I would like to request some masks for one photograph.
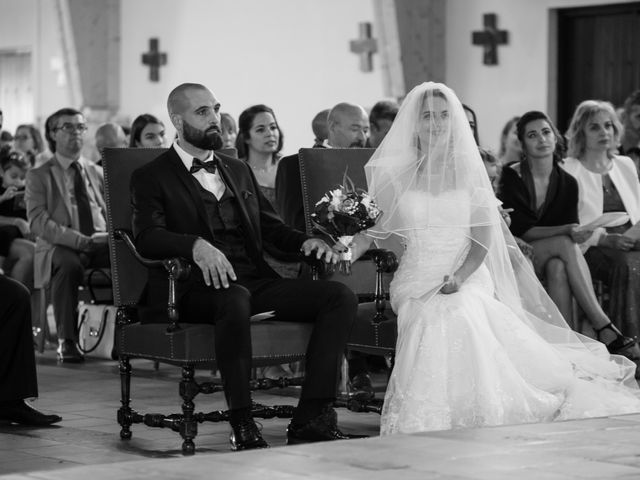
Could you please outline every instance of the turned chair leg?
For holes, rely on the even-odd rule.
[[[120,356],[119,367],[121,382],[121,406],[117,413],[118,422],[121,426],[120,435],[121,439],[129,439],[133,436],[130,427],[133,423],[132,419],[133,413],[130,407],[130,391],[131,367],[128,356]]]
[[[193,440],[197,434],[197,422],[194,415],[195,406],[193,400],[199,391],[198,386],[194,378],[194,367],[191,365],[184,365],[182,368],[182,380],[180,383],[180,395],[183,400],[182,407],[183,415],[183,419],[180,425],[180,434],[183,439],[182,449],[183,455],[193,455],[195,452],[195,445]]]

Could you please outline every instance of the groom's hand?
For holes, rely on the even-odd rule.
[[[229,287],[229,279],[234,281],[237,279],[233,267],[224,254],[204,239],[199,238],[193,245],[193,260],[202,271],[205,283],[208,287],[212,284],[216,289]]]

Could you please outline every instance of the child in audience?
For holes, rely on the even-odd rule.
[[[24,201],[25,176],[30,164],[23,154],[17,151],[5,149],[0,152],[0,172],[2,180],[0,187],[0,260],[4,271],[11,277],[19,281],[29,288],[33,288],[33,261],[35,245],[30,239],[31,235],[28,223],[26,219],[26,209]]]
[[[223,142],[222,148],[228,149],[236,147],[237,129],[236,123],[233,117],[228,113],[223,112],[221,115],[221,120],[220,124],[221,128],[221,134]]]

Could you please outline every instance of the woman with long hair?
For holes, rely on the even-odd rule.
[[[563,152],[563,140],[553,122],[543,112],[531,111],[523,115],[517,123],[517,131],[523,150],[523,161],[503,169],[500,185],[499,195],[506,208],[513,208],[511,232],[531,244],[534,251],[534,268],[542,279],[547,262],[553,259],[560,259],[564,264],[570,290],[596,333],[599,340],[606,344],[610,352],[627,356],[635,361],[640,360],[640,349],[634,340],[624,335],[611,322],[599,303],[594,291],[589,268],[578,246],[588,239],[593,233],[579,227],[578,208],[578,185],[575,179],[561,168]],[[570,310],[566,304],[570,298],[566,291],[555,291],[549,288],[549,293],[563,313]]]
[[[379,222],[367,232],[382,246],[393,248],[401,255],[399,267],[390,286],[391,305],[398,316],[398,335],[395,364],[387,387],[381,421],[381,434],[558,420],[640,411],[639,391],[633,375],[636,365],[623,357],[610,355],[603,344],[572,332],[520,253],[500,214],[494,194],[459,99],[443,84],[427,83],[415,87],[407,96],[390,131],[365,168],[370,192],[384,213]],[[362,252],[365,237],[360,235],[353,254]]]
[[[129,147],[134,148],[161,148],[165,146],[165,128],[163,123],[156,117],[150,114],[143,114],[136,117],[131,126]]]
[[[236,147],[239,159],[244,159],[252,169],[265,196],[275,205],[275,180],[278,163],[281,157],[280,152],[283,146],[284,137],[272,109],[266,105],[260,104],[245,109],[240,115],[238,123],[238,133],[236,139]]]
[[[251,168],[264,195],[276,209],[275,186],[275,180],[278,164],[281,157],[280,152],[283,146],[284,137],[278,123],[273,110],[266,105],[258,104],[245,109],[240,115],[238,121],[238,131],[236,139],[236,147],[239,158],[247,162]],[[297,278],[300,270],[300,264],[295,257],[283,253],[270,244],[265,242],[265,261],[280,275],[285,278]],[[294,373],[288,365],[267,367],[262,371],[262,375],[269,378],[293,377]],[[298,368],[298,364],[293,364],[294,368]]]

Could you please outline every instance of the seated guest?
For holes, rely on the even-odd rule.
[[[265,105],[255,105],[244,110],[239,116],[239,130],[236,138],[235,147],[238,152],[238,158],[246,161],[251,168],[265,196],[275,205],[275,181],[278,164],[281,157],[280,152],[283,146],[284,137],[272,109]]]
[[[475,111],[469,106],[463,103],[463,109],[473,133],[474,138],[476,145],[480,146],[479,138],[477,122],[477,117]]]
[[[314,141],[313,148],[324,148],[324,144],[328,137],[328,127],[327,122],[330,109],[326,109],[317,113],[314,117],[312,121],[312,130],[314,134]]]
[[[77,348],[77,323],[78,289],[83,282],[85,267],[109,267],[105,215],[106,209],[103,197],[103,176],[101,167],[80,156],[87,128],[84,116],[78,111],[68,107],[55,112],[47,119],[45,136],[54,157],[41,166],[30,170],[27,175],[25,199],[31,231],[37,236],[36,245],[34,278],[35,288],[50,288],[59,344],[57,352],[58,360],[62,362],[80,362],[84,359]]]
[[[44,142],[40,131],[33,124],[22,124],[17,127],[14,137],[14,149],[24,154],[29,161],[31,166],[35,166],[37,162],[43,163],[42,157],[46,155]]]
[[[275,182],[278,165],[281,157],[280,152],[283,146],[284,137],[272,109],[265,105],[260,104],[244,109],[239,118],[239,129],[235,145],[239,158],[247,162],[251,168],[261,190],[264,195],[274,208],[276,204]],[[275,248],[270,244],[265,244],[265,250],[269,253],[265,257],[266,261],[277,273],[286,278],[296,278],[299,273],[300,265],[296,256],[287,255]]]
[[[0,153],[0,173],[2,181],[0,188],[0,256],[5,258],[4,263],[0,265],[8,276],[20,282],[32,291],[33,288],[33,268],[35,245],[33,241],[27,220],[24,198],[25,188],[24,179],[30,165],[24,155],[18,151],[2,149]]]
[[[244,110],[239,116],[239,129],[236,139],[235,147],[238,153],[238,157],[249,164],[258,183],[260,189],[271,205],[275,207],[275,179],[281,150],[283,146],[284,137],[272,109],[265,105],[255,105]],[[264,258],[268,265],[276,271],[282,278],[298,278],[300,270],[297,253],[292,256],[280,251],[268,242],[264,246],[265,251]],[[268,366],[261,370],[261,375],[267,378],[290,378],[295,376],[287,364],[277,366]],[[222,136],[224,140],[224,113],[222,119]]]
[[[623,127],[620,140],[620,152],[623,154],[628,154],[628,150],[634,148],[640,148],[640,89],[631,93],[624,102],[622,120],[623,118]]]
[[[510,232],[531,244],[534,252],[533,265],[539,277],[544,278],[546,263],[555,257],[563,261],[571,291],[597,334],[599,340],[605,344],[610,352],[624,355],[633,360],[640,360],[640,349],[634,340],[623,335],[612,323],[599,304],[594,291],[588,266],[578,246],[590,237],[592,232],[578,228],[578,186],[575,179],[558,166],[562,160],[562,138],[552,121],[543,112],[531,111],[523,115],[517,123],[517,133],[523,149],[523,159],[520,163],[503,167],[499,190],[499,195],[506,208],[512,208]],[[571,318],[566,305],[566,292],[558,292],[549,287],[548,292],[565,318]]]
[[[633,147],[626,150],[625,155],[629,157],[633,162],[639,174],[639,179],[640,177],[640,147]]]
[[[156,117],[150,114],[142,114],[135,119],[131,126],[129,142],[129,147],[134,148],[161,148],[165,146],[165,128],[163,123]]]
[[[514,116],[505,124],[501,132],[500,141],[500,147],[498,155],[498,160],[500,165],[510,165],[521,161],[522,153],[522,148],[517,136],[516,126],[520,117]]]
[[[141,254],[151,258],[180,256],[194,263],[190,279],[177,285],[176,293],[178,306],[185,318],[213,323],[215,327],[215,349],[230,415],[232,449],[237,450],[267,447],[252,417],[249,383],[251,372],[251,340],[249,317],[255,312],[273,311],[280,321],[309,322],[314,324],[306,356],[306,376],[299,402],[287,431],[288,443],[298,443],[349,438],[339,430],[332,405],[335,399],[339,364],[357,310],[357,298],[346,286],[336,282],[280,278],[263,260],[263,241],[270,242],[280,249],[291,253],[299,251],[334,263],[338,255],[322,240],[309,237],[285,225],[261,192],[247,162],[213,153],[222,143],[220,132],[220,102],[203,84],[181,84],[168,95],[169,115],[179,137],[169,150],[132,174],[131,184],[135,241]],[[166,277],[150,270],[147,300],[151,306],[166,305]]]
[[[369,130],[369,123],[367,113],[361,106],[347,103],[340,103],[330,110],[328,117],[328,136],[323,146],[329,148],[360,148],[365,147]],[[305,231],[305,224],[298,158],[298,153],[283,158],[279,164],[276,179],[276,196],[277,208],[285,223],[301,231]]]
[[[33,337],[31,323],[30,298],[29,291],[17,281],[8,278],[0,274],[0,344],[0,423],[8,422],[14,424],[38,427],[50,425],[62,421],[61,416],[41,413],[28,404],[24,400],[38,396],[36,369],[33,347]]]
[[[576,178],[579,189],[578,212],[580,223],[586,224],[608,212],[627,212],[630,219],[626,224],[608,228],[598,228],[581,245],[592,276],[608,285],[610,296],[607,313],[615,325],[630,336],[640,336],[640,250],[640,241],[625,235],[625,231],[640,220],[640,184],[635,166],[628,157],[616,155],[617,146],[622,132],[622,127],[610,103],[596,100],[587,100],[578,105],[566,135],[569,143],[568,156],[563,165],[564,169]]]
[[[398,112],[399,108],[397,102],[385,100],[386,101],[379,101],[373,106],[369,115],[370,130],[368,145],[373,148],[377,148],[385,137],[391,126]]]
[[[331,148],[363,148],[367,142],[369,130],[369,120],[366,112],[361,106],[348,103],[340,103],[332,108],[328,116],[328,137],[324,147]],[[300,231],[305,231],[305,225],[298,154],[282,158],[278,170],[276,180],[276,197],[278,209],[285,223]],[[349,374],[352,391],[371,397],[374,393],[366,362],[366,357],[358,352],[352,352],[349,361]]]
[[[228,113],[223,112],[221,115],[221,134],[223,141],[222,148],[228,149],[229,148],[235,148],[238,131],[236,123],[233,117]]]
[[[493,188],[496,190],[495,184],[499,177],[499,165],[497,159],[494,154],[490,151],[486,149],[479,147],[479,152]]]
[[[123,128],[119,125],[110,121],[109,123],[105,123],[99,126],[95,134],[95,145],[98,152],[100,160],[97,163],[101,166],[102,158],[101,160],[103,148],[121,148],[129,146],[128,145],[127,139]]]

